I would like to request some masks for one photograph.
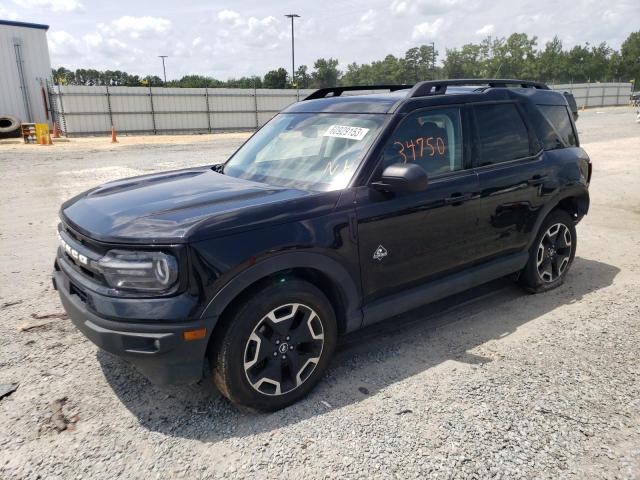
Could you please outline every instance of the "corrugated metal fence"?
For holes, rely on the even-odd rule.
[[[568,91],[574,95],[579,108],[586,107],[597,107],[623,105],[628,105],[633,85],[630,83],[588,83],[584,84],[572,84],[550,85],[550,88],[555,90]]]
[[[135,87],[80,86],[50,86],[51,103],[56,111],[61,129],[69,135],[89,135],[110,132],[112,124],[120,134],[198,133],[231,130],[251,130],[261,126],[284,107],[307,95],[313,90],[234,89]]]
[[[127,87],[85,86],[51,86],[50,91],[50,102],[61,129],[68,135],[87,135],[104,134],[110,131],[112,124],[120,134],[205,133],[229,130],[252,130],[261,126],[279,111],[309,94],[314,90],[262,89]],[[584,105],[588,107],[627,104],[631,90],[631,83],[613,84],[580,84],[551,86],[557,90],[574,92],[579,108]]]

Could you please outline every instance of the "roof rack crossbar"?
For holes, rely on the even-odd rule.
[[[400,84],[396,85],[375,85],[353,86],[345,86],[322,88],[317,90],[302,100],[308,100],[324,98],[330,95],[334,97],[342,95],[343,92],[348,91],[380,90],[388,90],[392,92],[394,91],[413,88],[413,85],[403,85]]]
[[[509,85],[517,85],[524,88],[535,88],[548,90],[549,88],[545,83],[515,79],[494,79],[488,78],[486,79],[460,79],[442,80],[426,81],[420,82],[413,86],[412,90],[409,92],[408,97],[417,97],[437,95],[441,95],[445,94],[448,86],[486,85],[489,87],[506,87]]]

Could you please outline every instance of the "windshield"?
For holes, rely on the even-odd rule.
[[[275,117],[242,146],[224,167],[224,173],[231,176],[281,186],[322,191],[338,190],[346,187],[367,150],[375,138],[387,116],[378,114],[295,113],[296,114],[281,114]]]

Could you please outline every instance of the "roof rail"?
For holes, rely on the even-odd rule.
[[[345,86],[322,88],[317,90],[306,97],[302,101],[308,100],[324,98],[331,94],[334,96],[340,96],[343,92],[348,91],[377,90],[388,90],[392,92],[398,90],[407,89],[411,89],[414,85],[367,85],[363,86]]]
[[[549,88],[546,84],[538,82],[515,79],[458,79],[442,80],[426,81],[420,82],[413,86],[412,90],[409,92],[408,97],[417,97],[435,95],[444,95],[448,86],[486,85],[490,87],[506,87],[509,85],[516,85],[525,88],[535,88],[548,90]]]

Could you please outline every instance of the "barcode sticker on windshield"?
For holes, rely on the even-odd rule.
[[[324,134],[324,136],[344,138],[348,139],[357,140],[362,140],[368,132],[370,130],[367,128],[351,126],[336,125],[332,125]]]

